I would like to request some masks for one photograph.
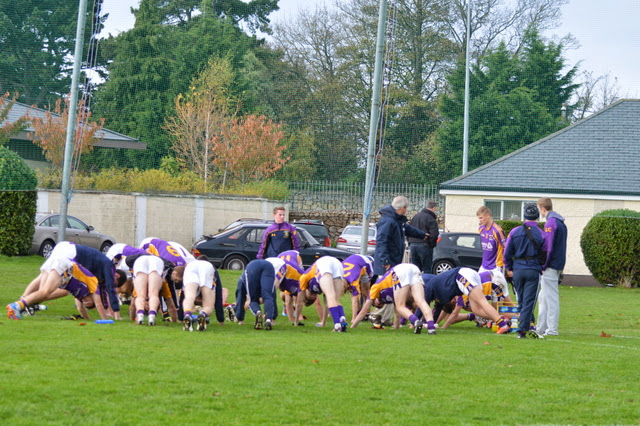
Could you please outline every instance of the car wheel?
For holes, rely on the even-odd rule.
[[[49,258],[49,257],[55,246],[55,245],[54,241],[50,240],[45,240],[42,244],[38,252],[39,255],[45,258]]]
[[[100,250],[103,254],[107,255],[106,254],[113,244],[109,241],[105,241],[100,248]]]
[[[443,260],[436,262],[433,267],[433,273],[437,275],[450,270],[454,268],[455,266],[453,263],[447,260]]]
[[[225,260],[223,269],[238,271],[242,271],[245,269],[248,262],[244,256],[234,255],[229,257]]]

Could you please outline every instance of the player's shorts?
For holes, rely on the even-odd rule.
[[[509,291],[509,287],[504,274],[504,267],[497,267],[493,269],[488,270],[482,267],[479,269],[479,273],[486,272],[491,272],[493,275],[493,284],[500,286],[502,288],[502,292],[504,297],[508,297],[510,295]]]
[[[40,269],[43,272],[49,272],[55,270],[59,275],[63,275],[64,272],[70,270],[73,266],[73,262],[69,258],[63,257],[55,257],[52,255],[43,263]]]
[[[199,285],[199,287],[206,287],[212,289],[215,285],[214,281],[215,277],[214,268],[210,262],[201,260],[196,260],[186,265],[183,276],[183,284],[195,283]]]
[[[422,277],[422,273],[419,268],[415,265],[406,263],[397,265],[393,268],[393,272],[398,280],[398,283],[400,288],[416,284],[424,285]]]
[[[337,259],[329,256],[325,256],[317,260],[315,264],[316,266],[316,276],[320,277],[328,273],[332,275],[334,279],[338,279],[342,277],[344,273],[342,263]]]
[[[143,255],[136,259],[133,265],[133,273],[134,277],[139,273],[149,274],[153,272],[157,272],[161,276],[164,268],[164,263],[162,259],[156,256],[152,255]]]
[[[476,271],[470,268],[461,268],[456,278],[456,280],[458,287],[463,294],[468,296],[471,290],[475,287],[482,287],[480,276]]]
[[[52,251],[50,257],[54,257],[71,259],[75,259],[77,255],[76,245],[67,241],[62,241],[57,244]]]

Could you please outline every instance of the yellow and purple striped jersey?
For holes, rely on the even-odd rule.
[[[500,267],[504,266],[503,256],[506,240],[503,232],[500,226],[493,222],[490,227],[487,229],[484,225],[479,227],[480,238],[483,252],[482,263],[482,267],[487,270],[491,270]]]
[[[394,303],[394,287],[400,285],[399,279],[392,269],[390,269],[371,287],[369,295],[369,299],[373,300],[380,299],[382,303],[388,304],[390,303]]]

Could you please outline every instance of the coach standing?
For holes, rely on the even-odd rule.
[[[265,230],[257,256],[258,259],[265,259],[271,257],[276,257],[281,253],[290,250],[294,250],[299,251],[300,246],[296,227],[285,221],[285,207],[275,207],[273,211],[274,223]]]
[[[544,335],[558,335],[559,309],[559,276],[565,265],[566,257],[567,228],[561,215],[554,211],[551,198],[545,197],[540,199],[537,203],[541,216],[546,219],[543,235],[548,252],[547,260],[543,268],[543,274],[541,278],[541,288],[539,296],[539,306],[537,330]]]
[[[507,270],[513,272],[513,285],[517,295],[519,312],[519,321],[518,338],[525,338],[527,334],[535,338],[540,337],[534,330],[530,330],[531,324],[534,319],[534,312],[542,270],[542,265],[537,254],[543,249],[544,240],[540,229],[537,224],[539,216],[539,211],[535,204],[527,204],[524,209],[524,224],[512,229],[507,239],[504,257],[504,262]]]
[[[437,219],[437,215],[438,205],[436,201],[431,200],[427,202],[426,207],[414,216],[409,223],[412,226],[425,232],[427,235],[427,240],[410,237],[406,238],[409,242],[411,263],[415,265],[424,273],[431,273],[433,256],[433,249],[435,248],[439,234]]]
[[[376,276],[381,277],[391,268],[401,263],[404,255],[405,247],[405,235],[423,240],[428,237],[424,232],[407,224],[408,220],[406,216],[408,208],[409,202],[407,198],[403,196],[397,196],[393,200],[391,205],[384,206],[379,212],[381,215],[381,220],[377,223],[376,244],[374,256],[374,281]],[[382,308],[377,308],[372,314],[380,316],[382,325],[390,325],[393,321],[393,305],[386,305]]]

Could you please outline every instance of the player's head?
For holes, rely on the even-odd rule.
[[[171,274],[171,280],[175,283],[182,283],[185,266],[178,266],[173,269],[173,270]]]
[[[484,226],[490,225],[492,221],[492,214],[490,209],[486,206],[482,206],[477,210],[476,215],[479,221],[479,225]]]
[[[281,206],[280,206],[273,208],[273,213],[274,221],[279,224],[283,223],[285,219],[285,208]]]
[[[304,295],[305,295],[305,299],[304,303],[306,307],[313,305],[315,302],[317,298],[317,294],[313,293],[310,290],[306,289]]]
[[[91,309],[95,308],[95,303],[92,296],[88,295],[81,300],[81,302],[84,306],[87,309]]]

